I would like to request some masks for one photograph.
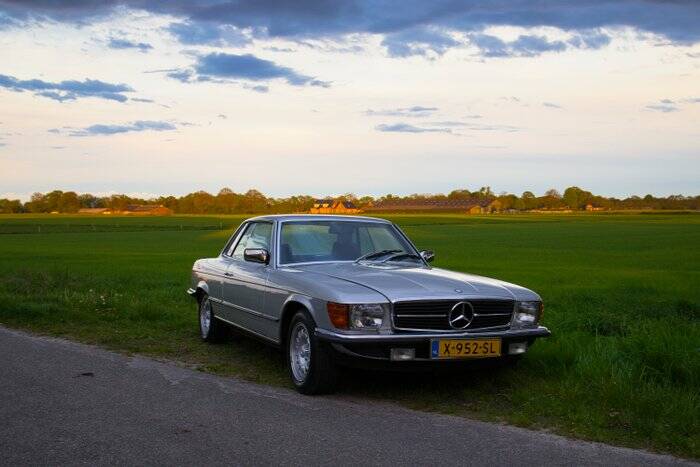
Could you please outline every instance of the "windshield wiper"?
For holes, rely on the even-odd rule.
[[[386,262],[395,260],[399,259],[408,258],[422,259],[421,258],[420,256],[413,253],[401,252],[402,253],[395,254],[387,258],[383,261],[381,262]]]
[[[402,250],[394,249],[384,249],[386,250],[382,250],[366,254],[360,257],[355,260],[356,263],[361,261],[375,258],[386,255],[392,253],[397,253],[402,252]]]

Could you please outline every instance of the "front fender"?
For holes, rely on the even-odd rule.
[[[288,296],[284,302],[283,307],[286,310],[291,303],[296,303],[300,304],[306,308],[310,313],[314,314],[314,307],[313,300],[308,296],[301,294],[297,293],[293,293]]]
[[[197,298],[197,297],[200,292],[201,291],[209,295],[209,287],[208,285],[205,281],[201,280],[195,286],[188,289],[187,292],[191,297]]]

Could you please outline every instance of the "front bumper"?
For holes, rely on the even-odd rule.
[[[501,338],[505,356],[510,343],[527,343],[528,348],[537,338],[550,336],[551,332],[544,325],[533,328],[525,329],[477,332],[422,332],[391,334],[364,334],[334,331],[317,328],[314,333],[318,339],[330,343],[337,352],[346,356],[364,359],[390,361],[391,348],[411,348],[415,350],[415,357],[410,361],[448,361],[430,358],[430,351],[431,342],[436,339],[460,339]]]

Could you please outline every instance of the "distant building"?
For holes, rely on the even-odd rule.
[[[436,212],[459,212],[469,214],[485,214],[497,212],[501,211],[501,203],[497,200],[459,200],[445,199],[441,200],[427,199],[398,199],[394,200],[384,200],[375,203],[369,211],[378,212],[438,211]]]
[[[605,209],[602,207],[598,207],[592,205],[592,204],[588,204],[585,206],[585,210],[590,212],[595,211],[602,211]]]
[[[102,214],[111,214],[111,210],[108,208],[83,208],[78,211],[78,214],[99,215]]]
[[[160,216],[171,215],[174,213],[171,209],[161,205],[127,205],[125,209],[118,214],[133,215],[147,215]]]
[[[355,214],[361,212],[353,202],[329,199],[317,199],[308,213],[317,214]]]

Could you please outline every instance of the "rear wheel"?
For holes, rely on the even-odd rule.
[[[337,372],[333,360],[331,350],[326,343],[318,340],[314,334],[315,323],[306,311],[300,311],[292,319],[288,331],[286,351],[288,368],[291,379],[296,388],[300,393],[310,395],[328,393],[333,391],[337,377]]]
[[[219,342],[225,339],[227,332],[226,324],[215,317],[211,302],[207,294],[203,294],[199,302],[199,316],[200,334],[203,340],[207,342]]]

